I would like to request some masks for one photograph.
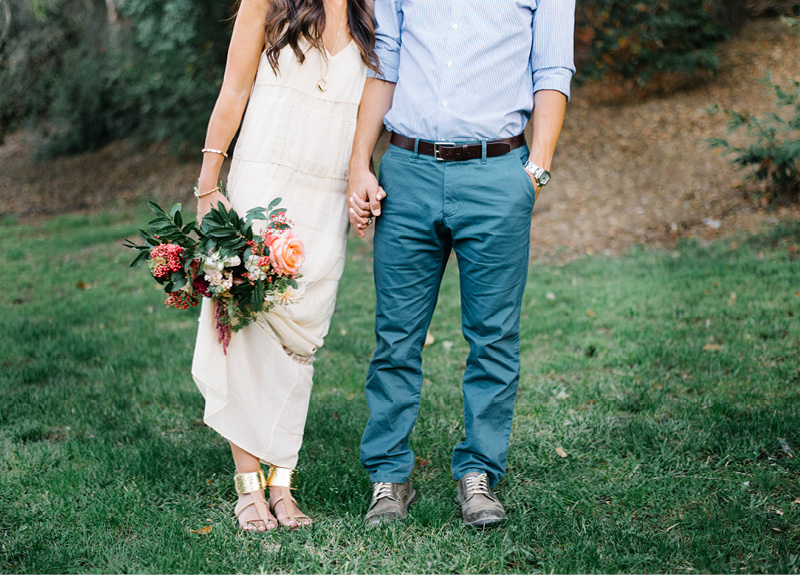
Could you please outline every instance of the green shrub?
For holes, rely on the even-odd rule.
[[[756,166],[752,178],[764,183],[765,200],[794,199],[800,198],[800,80],[791,80],[787,89],[774,84],[768,75],[764,82],[774,94],[776,99],[776,110],[761,117],[728,109],[722,109],[729,119],[729,132],[744,128],[750,141],[747,146],[739,147],[731,145],[725,138],[716,138],[709,140],[711,147],[721,148],[732,155],[732,162],[743,167]]]
[[[715,53],[716,44],[727,36],[726,29],[711,16],[716,3],[708,0],[642,0],[631,2],[624,0],[587,0],[578,5],[576,27],[577,44],[584,47],[579,79],[587,80],[605,78],[610,84],[616,82],[632,87],[642,88],[648,85],[673,84],[676,78],[692,78],[699,72],[712,72],[717,69],[718,59]]]
[[[147,138],[158,139],[169,138],[174,151],[185,152],[201,148],[207,123],[221,85],[232,25],[230,21],[232,2],[224,1],[198,2],[194,0],[121,0],[121,11],[131,24],[132,49],[128,52],[125,64],[127,91],[121,104],[139,110],[139,132]]]
[[[8,0],[4,5],[8,10],[10,25],[5,39],[0,45],[0,142],[7,131],[19,128],[28,120],[40,119],[46,115],[57,89],[56,76],[63,67],[64,59],[84,37],[83,30],[87,27],[94,27],[96,13],[95,6],[78,0]]]
[[[93,150],[117,138],[169,139],[174,150],[195,149],[202,145],[204,131],[222,80],[231,27],[229,21],[233,1],[197,2],[193,0],[115,0],[124,21],[111,25],[106,0],[0,0],[10,2],[12,22],[10,35],[0,45],[0,142],[5,133],[27,125],[35,128],[44,136],[38,154],[48,156]]]

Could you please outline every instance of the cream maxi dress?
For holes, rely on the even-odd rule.
[[[305,292],[299,302],[262,313],[259,321],[233,335],[225,356],[214,329],[213,310],[207,299],[203,301],[192,368],[193,379],[206,400],[204,422],[224,437],[268,464],[294,469],[302,440],[312,385],[312,355],[322,344],[334,312],[336,291],[344,265],[348,223],[346,194],[349,159],[366,72],[358,46],[352,41],[341,51],[326,58],[318,51],[305,46],[306,60],[301,66],[290,47],[280,51],[279,72],[274,74],[263,53],[234,153],[228,183],[229,199],[240,215],[255,206],[266,207],[272,199],[280,197],[297,234],[305,243],[306,261],[301,271]],[[321,92],[317,86],[323,76],[327,81],[327,91]]]

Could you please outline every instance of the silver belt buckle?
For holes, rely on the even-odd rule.
[[[444,159],[440,156],[439,147],[447,147],[452,148],[456,147],[456,144],[449,142],[439,142],[434,142],[433,147],[434,145],[434,157],[436,161],[452,161]]]

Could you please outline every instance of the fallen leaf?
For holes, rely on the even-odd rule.
[[[796,499],[792,501],[792,504],[800,504],[800,497],[797,497]]]
[[[556,395],[556,399],[561,400],[563,400],[569,398],[570,396],[568,393],[562,390]]]
[[[552,292],[547,292],[545,296],[546,299],[549,300],[555,300],[556,298],[555,294]]]
[[[424,343],[424,347],[426,347],[434,343],[435,339],[433,335],[429,332],[428,332]]]
[[[596,313],[592,310],[590,309],[586,311],[587,316],[592,317],[596,317]]]
[[[445,351],[450,351],[454,345],[452,341],[443,341],[442,343],[442,347],[443,347]]]
[[[342,336],[347,335],[347,330],[343,328],[341,328],[340,331],[340,333]]]
[[[567,458],[567,454],[561,447],[557,447],[555,450],[556,454],[563,458]]]
[[[76,287],[77,289],[86,290],[91,289],[92,285],[91,283],[83,282],[84,281],[80,281],[76,283]]]
[[[736,296],[737,297],[735,292],[730,293],[730,297],[728,302],[728,306],[733,306],[736,300]]]
[[[338,411],[334,411],[332,416],[333,418],[338,420],[339,418],[339,416]]]
[[[775,513],[780,516],[784,515],[784,514],[783,510],[779,509],[777,509],[776,508]]]
[[[703,348],[704,351],[718,351],[723,349],[723,346],[718,344],[712,343],[707,343]]]
[[[211,532],[213,526],[209,525],[208,526],[204,526],[202,527],[198,530],[191,530],[192,533],[200,534],[201,535],[205,535]]]
[[[776,532],[781,533],[782,531],[781,529],[776,527],[772,527],[772,530]]]

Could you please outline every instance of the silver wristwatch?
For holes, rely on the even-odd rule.
[[[527,160],[524,165],[524,169],[532,175],[537,182],[539,186],[545,186],[549,182],[551,178],[551,174],[546,170]]]

